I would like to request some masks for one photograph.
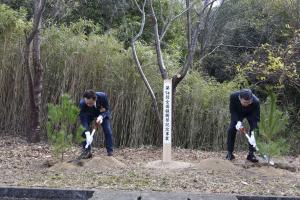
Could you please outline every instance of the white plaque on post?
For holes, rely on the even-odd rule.
[[[171,149],[172,145],[171,141],[172,137],[172,80],[168,79],[166,80],[164,80],[163,97],[163,162],[170,162],[171,160]]]

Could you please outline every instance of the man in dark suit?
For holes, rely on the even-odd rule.
[[[242,89],[239,91],[235,92],[230,95],[230,106],[229,106],[231,117],[231,121],[228,129],[227,144],[228,152],[225,159],[232,160],[236,157],[233,155],[236,132],[241,130],[243,128],[242,123],[243,119],[246,118],[250,126],[250,133],[249,131],[250,137],[252,131],[258,128],[258,123],[260,119],[260,103],[258,98],[254,95],[250,89]],[[255,149],[249,142],[249,153],[246,159],[252,162],[258,162],[254,154]]]
[[[83,146],[84,158],[88,158],[92,157],[91,149],[91,145],[93,138],[91,132],[90,125],[92,121],[96,119],[96,126],[101,124],[104,133],[107,153],[108,157],[113,155],[113,145],[112,130],[110,120],[110,109],[107,95],[103,92],[95,92],[92,90],[88,90],[84,92],[83,97],[80,101],[79,108],[80,106],[80,119],[82,124],[85,129],[82,135],[86,140],[83,142]]]

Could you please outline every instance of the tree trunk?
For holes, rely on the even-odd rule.
[[[35,0],[34,5],[34,12],[33,27],[31,32],[27,38],[26,36],[26,41],[24,53],[24,59],[27,77],[28,86],[29,92],[29,120],[27,138],[29,142],[35,143],[40,141],[41,127],[41,100],[43,73],[43,67],[41,63],[40,54],[40,33],[42,13],[44,8],[45,2],[44,0]],[[33,41],[32,49],[32,53],[33,73],[31,72],[30,67],[30,47]]]
[[[35,119],[37,109],[34,101],[34,95],[33,82],[32,75],[30,69],[30,63],[29,59],[30,53],[30,43],[26,42],[24,50],[24,60],[27,78],[28,90],[29,90],[28,95],[29,93],[29,123],[27,126],[27,138],[29,142],[32,142],[39,141],[39,135],[36,135],[34,127],[38,126],[37,122],[36,117]]]

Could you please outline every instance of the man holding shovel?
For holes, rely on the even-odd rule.
[[[250,137],[254,130],[258,128],[258,123],[260,119],[260,103],[258,98],[254,95],[250,89],[242,89],[239,91],[235,92],[230,95],[230,108],[231,120],[230,125],[228,129],[227,144],[228,152],[226,158],[227,159],[232,161],[235,157],[233,154],[234,149],[234,145],[237,131],[244,132],[244,129],[242,123],[243,119],[246,118],[250,126]],[[255,149],[249,142],[249,153],[246,159],[252,162],[258,162],[258,161],[254,154]]]
[[[96,126],[101,125],[104,133],[107,153],[108,157],[113,155],[113,144],[112,131],[110,121],[110,114],[108,98],[106,94],[102,92],[95,92],[92,90],[88,90],[84,92],[84,93],[79,105],[80,109],[80,119],[83,126],[85,129],[81,136],[87,139],[83,143],[83,149],[82,158],[91,158],[92,156],[91,148],[91,144],[93,140],[93,135],[94,131],[92,132],[90,128],[91,122],[96,119]]]

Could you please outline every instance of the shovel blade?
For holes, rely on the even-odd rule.
[[[273,160],[272,160],[266,155],[261,155],[261,158],[266,162],[273,166],[275,164]]]

